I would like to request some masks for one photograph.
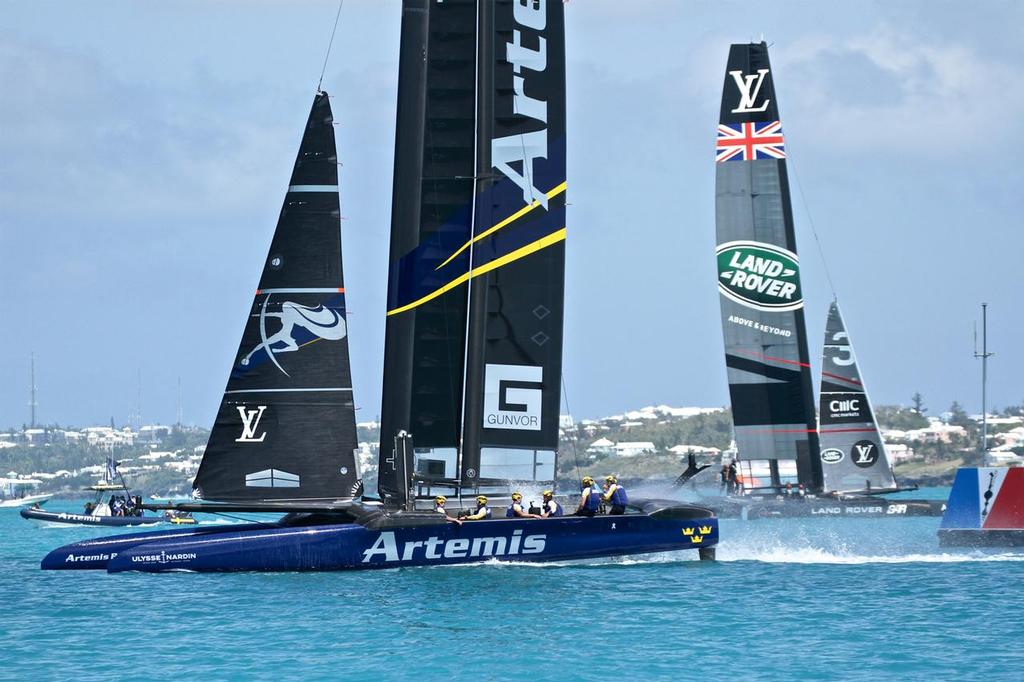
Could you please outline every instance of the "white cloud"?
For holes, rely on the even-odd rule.
[[[1006,115],[1024,105],[1024,93],[1012,86],[1016,76],[1011,66],[988,57],[973,46],[930,40],[882,25],[872,31],[844,39],[810,34],[772,51],[778,93],[783,102],[783,121],[798,120],[800,128],[787,127],[787,136],[802,148],[824,148],[850,153],[905,155],[908,150],[926,157],[949,158],[954,154],[977,156],[992,154],[988,142],[992,130],[999,128],[1001,144],[1019,145],[1022,129],[1016,117]]]

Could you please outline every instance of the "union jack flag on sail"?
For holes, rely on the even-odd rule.
[[[716,153],[716,162],[762,159],[785,159],[784,141],[780,121],[760,123],[756,122],[733,124],[719,124]]]

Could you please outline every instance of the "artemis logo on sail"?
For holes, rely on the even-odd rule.
[[[483,424],[484,428],[541,431],[542,390],[543,367],[538,366],[487,364],[485,369]]]
[[[298,351],[300,346],[295,334],[299,330],[305,330],[312,339],[331,340],[340,340],[346,337],[347,327],[345,319],[339,310],[319,304],[315,307],[306,306],[290,301],[285,301],[280,304],[280,312],[267,312],[271,294],[267,294],[262,307],[259,321],[261,342],[238,362],[243,366],[247,366],[261,349],[281,372],[288,375],[275,358],[276,354]],[[282,326],[272,335],[267,335],[266,318],[277,318]]]
[[[534,160],[538,158],[546,159],[548,155],[547,126],[548,118],[548,103],[542,99],[538,99],[526,93],[527,73],[543,73],[547,66],[546,38],[541,34],[546,26],[547,11],[546,0],[535,0],[531,2],[514,2],[513,7],[513,16],[518,27],[513,30],[512,42],[506,43],[506,60],[513,65],[514,112],[544,124],[540,130],[524,133],[519,133],[492,140],[492,165],[522,190],[524,203],[531,204],[536,200],[547,210],[548,200],[546,193],[534,187],[532,183],[537,174],[533,170]],[[517,171],[511,164],[521,164],[522,172]],[[524,35],[528,37],[530,45],[524,44]]]
[[[242,421],[242,433],[240,437],[235,439],[235,442],[244,443],[262,443],[266,435],[265,431],[257,438],[255,434],[263,414],[267,407],[262,405],[254,409],[250,410],[243,406],[238,406],[237,409]]]
[[[771,100],[765,99],[759,107],[754,105],[764,81],[765,76],[769,73],[769,69],[759,69],[756,74],[748,75],[739,70],[730,71],[729,75],[733,77],[740,94],[740,98],[738,106],[732,109],[732,113],[757,113],[766,111]]]
[[[511,537],[503,536],[472,538],[461,538],[442,540],[434,535],[422,541],[408,541],[402,543],[401,553],[395,532],[390,531],[380,533],[372,546],[363,552],[362,563],[370,563],[375,559],[382,559],[386,562],[406,562],[418,560],[426,560],[498,557],[542,553],[546,545],[546,534],[524,536],[521,529],[513,532]],[[416,550],[420,550],[419,557]]]
[[[799,266],[796,254],[779,246],[753,241],[734,241],[721,244],[716,251],[718,267],[720,293],[733,301],[752,308],[764,311],[789,311],[801,308],[803,304],[799,281]]]

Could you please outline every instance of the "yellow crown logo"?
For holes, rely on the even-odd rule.
[[[683,530],[682,528],[682,533],[686,536],[692,536],[694,533],[694,528],[684,528]]]
[[[699,535],[693,535],[695,536],[691,536],[691,543],[694,544],[698,544],[702,543],[703,539],[703,536]]]
[[[701,526],[699,530],[702,535],[706,535],[711,533],[712,531],[712,527],[710,526]]]

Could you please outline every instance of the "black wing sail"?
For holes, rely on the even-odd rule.
[[[555,477],[563,337],[566,216],[566,154],[564,8],[561,2],[529,3],[498,1],[480,13],[480,63],[494,65],[479,82],[478,139],[478,181],[471,252],[473,273],[467,358],[465,436],[461,465],[463,485],[513,480],[552,481]]]
[[[831,302],[825,333],[820,396],[820,436],[825,490],[843,492],[892,489],[897,487],[894,475],[878,429],[849,335],[837,303]]]
[[[342,261],[337,161],[332,113],[327,93],[320,92],[314,100],[271,246],[209,441],[194,484],[197,498],[230,502],[303,500],[334,501],[353,497],[358,480],[355,452],[357,442],[350,370]]]
[[[525,3],[495,0],[404,1],[403,12],[379,484],[383,497],[404,500],[405,472],[457,488],[491,480],[553,480],[557,440],[562,337],[565,217],[565,131],[563,6],[558,2]],[[401,467],[393,438],[402,430],[412,434],[416,452]]]
[[[738,453],[745,462],[765,462],[772,486],[780,484],[780,461],[788,460],[801,482],[820,490],[822,477],[797,253],[781,124],[766,43],[732,45],[728,58],[717,137],[716,177],[717,268],[728,377]]]
[[[461,421],[467,309],[468,253],[448,257],[471,237],[473,195],[476,49],[476,5],[471,0],[437,3],[431,0],[404,0],[402,16],[390,256],[378,490],[385,499],[404,498],[407,485],[404,472],[413,470],[411,460],[402,468],[394,454],[394,438],[399,431],[411,433],[430,473],[442,479],[456,480],[457,451],[461,440]]]

